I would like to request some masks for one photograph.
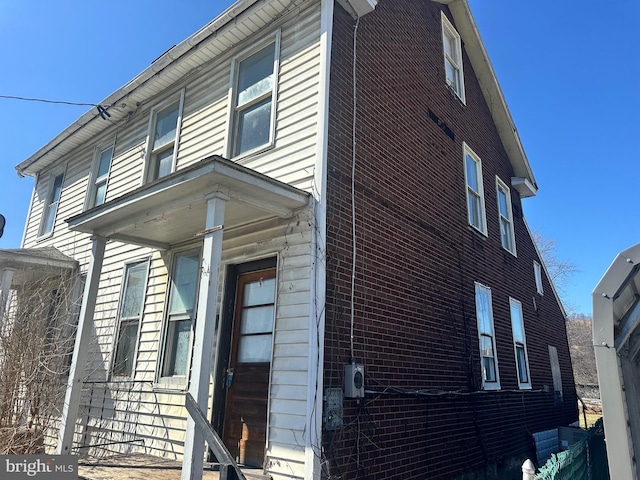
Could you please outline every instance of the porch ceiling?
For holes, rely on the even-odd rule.
[[[308,204],[310,195],[305,192],[244,167],[218,156],[213,156],[130,192],[109,202],[66,220],[70,229],[114,240],[161,249],[167,249],[196,237],[204,230],[208,197],[218,194],[228,197],[225,212],[225,230],[245,224],[276,216],[285,217],[291,216],[294,210]]]

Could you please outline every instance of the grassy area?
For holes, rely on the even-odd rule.
[[[580,427],[585,428],[589,428],[594,425],[597,420],[602,417],[602,413],[595,413],[587,412],[586,415],[586,426],[585,424],[585,420],[584,415],[580,411],[579,417],[580,423]]]

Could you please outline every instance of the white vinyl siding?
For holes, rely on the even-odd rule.
[[[115,453],[128,449],[171,458],[181,459],[186,421],[183,392],[156,388],[164,337],[164,314],[172,264],[166,254],[111,240],[106,246],[94,318],[95,330],[86,371],[93,384],[87,384],[81,403],[82,414],[78,420],[82,445],[105,444],[116,438],[139,442],[104,447]],[[226,154],[230,103],[229,89],[233,59],[265,36],[261,33],[241,38],[223,31],[212,45],[203,44],[197,53],[216,49],[219,41],[225,41],[224,49],[215,52],[215,59],[195,68],[185,66],[184,71],[171,91],[158,90],[158,98],[143,101],[137,107],[134,98],[127,102],[131,115],[117,126],[104,122],[105,130],[61,159],[67,166],[53,234],[46,238],[38,238],[48,181],[37,183],[25,235],[25,247],[53,246],[80,261],[82,271],[86,272],[91,250],[89,235],[68,230],[62,221],[82,212],[91,182],[91,162],[97,145],[108,145],[117,132],[105,201],[109,201],[128,193],[146,181],[149,126],[152,109],[170,104],[172,92],[183,89],[184,97],[174,169],[179,170],[210,156]],[[305,477],[305,428],[310,399],[306,393],[308,389],[311,240],[313,233],[305,219],[312,218],[313,211],[302,211],[299,222],[289,219],[276,219],[225,231],[223,246],[223,264],[239,263],[278,255],[277,305],[275,315],[266,458],[267,472],[275,479],[300,479]],[[320,61],[320,3],[310,2],[273,22],[239,17],[236,24],[246,25],[246,32],[281,32],[273,146],[258,153],[239,157],[238,163],[303,190],[313,191],[313,169],[316,164]],[[125,264],[146,256],[150,258],[132,382],[109,382],[114,341],[118,328],[119,295]],[[272,8],[266,4],[255,6],[258,10]],[[93,400],[87,398],[93,387]]]
[[[500,383],[493,316],[491,291],[488,287],[476,282],[475,285],[475,294],[476,312],[480,352],[482,387],[485,390],[496,390],[500,389]]]
[[[461,40],[459,34],[443,12],[441,12],[443,50],[445,69],[445,79],[448,86],[453,90],[463,103],[465,102],[464,80],[462,58]]]
[[[280,30],[275,35],[235,59],[232,68],[232,100],[233,110],[230,115],[229,126],[230,130],[229,141],[229,157],[235,157],[262,149],[273,145],[274,137],[274,129],[280,43]]]
[[[516,252],[514,226],[511,201],[510,191],[509,187],[496,176],[496,186],[499,220],[501,243],[503,248],[515,256]]]
[[[466,187],[466,192],[468,216],[468,221],[470,225],[485,235],[487,234],[486,223],[486,216],[484,195],[481,159],[470,149],[466,143],[463,143],[464,158],[464,167]]]
[[[531,385],[530,372],[528,359],[528,355],[523,315],[522,303],[510,297],[509,301],[511,321],[514,346],[514,350],[516,365],[516,372],[518,383],[520,389],[530,389]]]

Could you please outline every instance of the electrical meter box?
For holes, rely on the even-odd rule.
[[[346,398],[363,398],[365,393],[364,386],[364,366],[359,364],[344,364],[344,379],[345,383],[344,388],[344,393]]]

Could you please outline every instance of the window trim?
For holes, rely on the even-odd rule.
[[[514,221],[511,199],[510,189],[505,182],[503,182],[496,174],[496,193],[499,229],[502,248],[517,258],[516,240],[515,238]],[[505,246],[502,234],[502,228],[503,218],[508,226],[508,232],[510,236],[512,244],[512,249],[508,248]],[[505,195],[507,212],[508,217],[506,217],[502,214],[500,206],[500,195],[501,189]]]
[[[84,210],[88,210],[100,205],[95,204],[95,197],[97,190],[98,176],[98,171],[100,164],[102,153],[111,148],[112,150],[109,167],[104,182],[107,189],[108,187],[115,150],[116,137],[115,136],[109,141],[96,145],[94,151],[88,183],[87,193],[85,199]],[[106,191],[105,194],[105,199],[102,204],[106,202]]]
[[[111,353],[111,357],[109,369],[109,376],[111,381],[125,381],[135,379],[136,369],[136,363],[140,340],[140,335],[142,327],[142,321],[144,314],[149,276],[150,268],[150,261],[149,257],[145,257],[130,260],[124,263],[121,284],[115,328]],[[128,282],[127,274],[130,268],[142,264],[146,264],[143,288],[143,293],[141,301],[140,315],[137,320],[138,325],[136,335],[136,339],[131,370],[131,374],[116,374],[114,371],[116,361],[117,351],[120,339],[121,328],[123,321],[129,323],[135,321],[130,318],[122,319],[122,310],[124,306],[125,293]]]
[[[46,201],[43,205],[38,232],[38,240],[50,237],[54,234],[56,221],[60,204],[62,198],[66,173],[66,165],[65,167],[57,169],[48,174],[46,181]],[[60,184],[60,193],[57,200],[53,201],[54,190],[56,179],[61,177]],[[46,221],[53,205],[54,210],[51,222],[51,229],[45,232]]]
[[[516,372],[516,377],[518,381],[518,385],[520,389],[531,389],[532,387],[530,368],[524,320],[524,314],[523,307],[521,302],[509,296],[509,302],[511,323],[515,358]],[[518,356],[518,344],[520,343],[524,352],[524,359],[526,370],[527,381],[523,382],[520,378],[520,374]],[[516,339],[515,323],[516,321],[520,323],[520,325],[523,337],[522,342],[517,342]],[[515,305],[518,309],[519,313],[519,318],[514,318],[514,313],[513,308]]]
[[[152,151],[154,138],[154,134],[157,122],[157,114],[177,101],[179,101],[178,112],[176,123],[176,132],[173,144],[173,152],[171,164],[171,173],[175,172],[177,163],[177,157],[183,117],[184,113],[184,107],[185,87],[181,90],[169,96],[162,101],[150,109],[149,119],[145,151],[145,156],[143,176],[143,184],[150,183],[158,179],[153,178],[154,166],[154,156],[161,152],[169,149],[170,142]]]
[[[281,30],[277,29],[254,44],[235,55],[231,62],[229,92],[229,105],[227,118],[226,149],[226,157],[232,159],[239,159],[260,153],[275,147],[276,120],[281,50]],[[238,90],[237,83],[239,75],[239,67],[242,61],[272,44],[274,44],[273,86],[270,94],[272,103],[269,132],[269,142],[241,153],[235,154],[238,136],[238,109],[237,102]],[[268,97],[266,93],[255,98],[243,105],[243,110],[256,104]]]
[[[197,314],[200,283],[200,274],[196,280],[196,290],[194,302],[194,306],[191,319],[192,325],[192,330],[189,342],[189,355],[187,359],[186,370],[186,375],[165,375],[164,372],[169,358],[167,352],[170,336],[169,329],[172,321],[170,318],[170,307],[171,297],[173,293],[174,279],[174,275],[176,272],[176,261],[179,256],[185,256],[198,252],[200,265],[202,264],[202,245],[193,245],[172,252],[171,259],[171,269],[167,277],[167,284],[164,305],[160,347],[158,351],[156,373],[155,388],[170,390],[178,390],[183,391],[188,388],[193,350],[194,336],[193,328],[195,324]],[[185,312],[184,316],[189,315]]]
[[[466,142],[463,142],[463,165],[465,181],[465,194],[467,210],[467,220],[469,225],[485,236],[487,236],[487,231],[486,210],[484,190],[481,158],[470,148]],[[480,228],[472,223],[471,212],[469,206],[470,192],[479,199],[480,207],[480,219],[482,223],[481,228]],[[476,168],[476,173],[478,180],[479,191],[477,192],[470,186],[467,171],[467,157],[469,157],[474,161]]]
[[[456,95],[462,102],[465,106],[466,104],[464,81],[463,62],[461,42],[461,37],[451,22],[441,10],[442,38],[442,48],[444,61],[445,79],[446,84]],[[447,66],[448,62],[458,72],[460,81],[459,90],[455,88],[455,85],[447,78]],[[458,57],[457,59],[453,58],[447,54],[445,48],[446,40],[445,36],[449,36],[453,41],[453,44],[455,49],[455,53]]]
[[[536,285],[536,290],[539,295],[544,295],[544,292],[542,278],[542,267],[541,263],[540,263],[535,260],[533,261],[534,273],[534,277]]]
[[[492,304],[492,296],[490,288],[478,282],[474,282],[475,286],[475,293],[474,297],[475,303],[476,321],[478,334],[480,361],[480,375],[482,382],[482,390],[501,390],[496,338],[494,318]],[[487,336],[492,339],[494,354],[495,381],[489,381],[485,380],[482,370],[483,357],[482,354],[482,336]],[[490,332],[482,332],[478,314],[478,294],[479,290],[485,292],[488,298],[489,314],[489,319],[492,331]]]

